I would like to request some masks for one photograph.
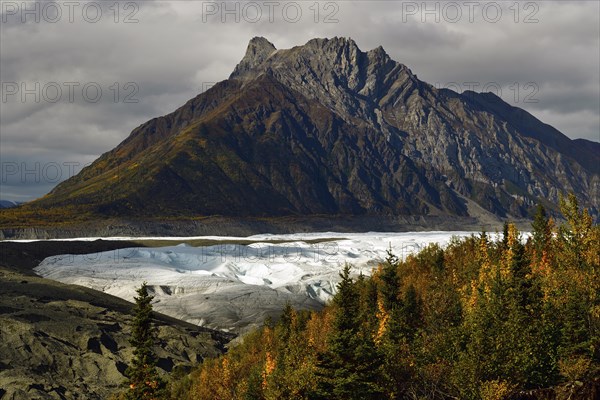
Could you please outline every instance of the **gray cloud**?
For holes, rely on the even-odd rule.
[[[52,7],[40,2],[40,8],[47,7],[48,15],[41,13],[39,23],[30,14],[25,24],[21,22],[21,2],[2,1],[0,33],[0,78],[6,100],[0,103],[0,156],[3,167],[0,185],[0,199],[28,200],[44,194],[57,183],[49,173],[53,165],[62,165],[62,179],[69,177],[69,163],[86,164],[124,139],[133,128],[155,116],[167,114],[214,83],[227,78],[244,53],[248,40],[255,35],[265,36],[280,49],[303,44],[313,37],[351,36],[364,51],[382,45],[391,57],[409,66],[421,79],[438,86],[457,84],[464,89],[472,82],[477,82],[479,91],[487,84],[499,84],[504,101],[523,108],[572,137],[600,141],[600,4],[595,1],[567,2],[550,1],[530,2],[483,2],[474,9],[471,22],[465,2],[429,2],[424,10],[421,2],[379,1],[318,2],[279,2],[269,20],[269,2],[227,2],[228,11],[238,9],[239,13],[223,13],[222,2],[175,2],[169,1],[119,2],[119,14],[115,15],[114,2],[78,3],[70,22],[64,1],[54,3],[63,10],[63,16],[53,23]],[[12,82],[29,87],[49,85],[37,103],[34,95],[7,95],[6,90]],[[103,95],[94,103],[81,92],[85,84],[100,86]],[[57,102],[48,102],[55,84],[64,89]],[[65,90],[68,82],[78,82],[72,101]],[[95,4],[102,4],[102,17],[96,22],[90,22],[95,16]],[[531,89],[532,82],[537,89],[533,102],[524,102]],[[501,7],[501,18],[493,23],[497,4]],[[138,22],[124,23],[127,16]],[[456,4],[462,15],[456,19]],[[30,171],[38,168],[39,177]],[[526,23],[527,17],[538,22]]]

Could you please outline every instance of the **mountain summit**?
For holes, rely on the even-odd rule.
[[[245,55],[229,77],[166,116],[155,118],[134,129],[130,136],[76,176],[58,185],[50,194],[28,205],[24,209],[65,209],[96,216],[137,217],[211,216],[250,217],[333,215],[447,215],[468,217],[488,213],[501,217],[528,217],[534,204],[540,201],[553,209],[561,193],[572,191],[597,214],[600,184],[600,144],[579,139],[573,141],[523,110],[510,106],[492,93],[458,92],[436,88],[418,79],[408,67],[395,61],[380,47],[363,53],[351,38],[314,39],[301,46],[278,51],[266,38],[252,38]]]
[[[236,67],[230,78],[243,75],[255,69],[259,66],[272,54],[277,50],[274,45],[266,39],[262,37],[254,37],[249,43],[244,57]]]

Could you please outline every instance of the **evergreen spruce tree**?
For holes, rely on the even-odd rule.
[[[333,301],[337,308],[333,324],[333,331],[329,339],[329,348],[326,353],[319,355],[317,377],[318,377],[317,390],[311,397],[317,399],[374,399],[383,398],[383,393],[379,382],[380,378],[379,371],[380,361],[371,335],[365,333],[361,328],[359,317],[359,297],[353,280],[350,276],[350,266],[346,265],[340,275],[341,281],[337,287],[337,293]]]
[[[392,253],[391,249],[388,249],[386,258],[382,266],[382,270],[380,276],[382,282],[381,289],[381,293],[384,307],[388,310],[390,310],[398,305],[398,297],[400,290],[400,281],[397,273],[399,261],[397,257]]]
[[[552,234],[548,217],[545,209],[542,204],[538,204],[532,225],[532,241],[535,251],[535,255],[537,262],[542,258],[543,253],[550,245]]]
[[[533,237],[534,243],[538,244],[543,244],[544,241],[548,239],[549,234],[548,229],[548,217],[544,206],[541,203],[537,205],[536,210],[532,224],[533,233]]]
[[[129,400],[158,400],[166,397],[166,386],[164,381],[160,377],[156,369],[156,359],[153,348],[156,338],[156,330],[152,324],[152,307],[151,302],[154,297],[149,295],[146,282],[145,281],[137,291],[138,297],[134,297],[136,305],[134,310],[135,314],[133,322],[132,335],[130,343],[134,348],[134,356],[131,365],[126,369],[126,374],[129,378],[129,390],[126,397]]]
[[[581,379],[586,375],[600,370],[600,334],[600,319],[599,315],[600,305],[600,284],[599,273],[600,269],[597,228],[593,226],[592,219],[587,210],[580,208],[576,196],[572,193],[566,198],[560,198],[561,211],[568,223],[559,228],[557,239],[558,252],[557,256],[556,287],[554,288],[556,313],[560,322],[560,344],[558,348],[562,375],[568,379]],[[584,368],[586,363],[591,363]],[[581,366],[576,368],[577,363]]]
[[[502,245],[502,249],[506,249],[508,246],[509,225],[509,222],[505,220],[503,224],[503,228]]]

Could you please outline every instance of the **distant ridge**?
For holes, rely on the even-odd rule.
[[[0,208],[10,208],[15,207],[21,204],[22,204],[22,202],[18,202],[7,200],[0,200]]]

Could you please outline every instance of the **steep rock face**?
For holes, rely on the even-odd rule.
[[[448,178],[447,185],[470,198],[480,185],[484,193],[475,195],[474,199],[489,210],[501,215],[507,212],[520,216],[539,197],[557,203],[559,192],[570,191],[580,194],[594,207],[598,204],[600,161],[597,144],[585,141],[572,141],[555,129],[543,123],[523,110],[510,106],[492,93],[467,92],[460,94],[447,90],[439,90],[417,79],[407,67],[392,60],[381,47],[365,53],[360,51],[352,40],[341,38],[311,40],[304,46],[271,54],[267,59],[261,59],[258,70],[270,72],[280,81],[311,98],[315,98],[349,122],[355,118],[388,137],[399,137],[403,154],[418,163],[429,164]],[[247,80],[255,78],[256,74],[234,72],[230,78]]]
[[[252,38],[244,57],[229,77],[170,114],[150,121],[135,129],[125,141],[73,178],[57,186],[50,194],[27,207],[56,207],[72,205],[93,214],[122,216],[167,215],[171,216],[218,215],[241,216],[324,215],[468,215],[468,200],[499,216],[525,217],[534,203],[542,200],[553,209],[561,192],[573,191],[597,214],[600,183],[598,145],[583,140],[573,141],[521,109],[513,108],[492,94],[458,93],[445,89],[439,90],[417,79],[409,68],[391,59],[381,47],[363,53],[351,38],[313,39],[304,45],[280,51],[264,38]]]

